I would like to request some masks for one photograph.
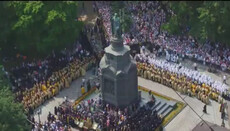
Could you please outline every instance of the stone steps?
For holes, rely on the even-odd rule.
[[[158,99],[156,99],[155,105],[151,108],[154,113],[154,110],[156,110],[158,115],[162,115],[162,117],[164,117],[170,113],[174,108],[176,106],[176,102],[172,101],[166,101]]]
[[[161,103],[161,101],[156,101],[155,105],[153,106],[152,110],[155,110],[157,106],[158,107]]]
[[[163,118],[170,113],[173,109],[172,107],[168,107],[170,108],[166,108],[168,109],[164,111],[165,112],[161,114]]]
[[[162,102],[161,105],[156,108],[157,113],[158,112],[163,108],[165,108],[163,107],[167,105],[167,104]]]
[[[166,106],[164,106],[159,112],[158,110],[158,115],[163,114],[170,106],[166,104]]]

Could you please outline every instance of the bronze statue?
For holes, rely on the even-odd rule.
[[[112,26],[112,34],[114,37],[121,38],[121,24],[120,19],[117,14],[116,12],[111,20]]]

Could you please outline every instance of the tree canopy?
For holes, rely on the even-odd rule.
[[[14,96],[10,90],[10,87],[7,80],[4,76],[2,70],[2,66],[0,66],[0,105],[0,130],[3,131],[23,131],[31,129],[27,122],[25,114],[23,112],[23,108],[22,104],[18,103],[14,101]]]
[[[0,16],[2,19],[0,22],[1,33],[0,36],[0,46],[2,47],[1,54],[14,54],[19,52],[23,54],[32,56],[41,55],[47,55],[50,51],[63,49],[74,42],[79,34],[83,26],[83,23],[79,21],[76,21],[77,16],[77,12],[78,2],[66,1],[51,1],[53,2],[45,1],[30,1],[26,2],[18,1],[6,1],[4,2],[0,2]]]
[[[167,3],[167,7],[171,9],[173,13],[171,14],[166,23],[162,25],[162,29],[167,30],[169,33],[174,34],[181,34],[186,33],[196,38],[201,41],[204,41],[208,39],[212,41],[213,42],[221,42],[230,45],[229,40],[230,42],[230,37],[228,37],[228,36],[230,32],[230,23],[229,25],[230,17],[230,2],[226,1],[170,1],[168,2]]]

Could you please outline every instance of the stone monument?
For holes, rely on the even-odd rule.
[[[119,17],[115,17],[112,22],[113,28],[113,35],[111,39],[111,44],[106,48],[105,49],[105,53],[100,62],[100,67],[102,71],[101,80],[102,93],[102,97],[105,102],[109,103],[118,107],[124,107],[138,101],[138,92],[137,73],[137,69],[135,61],[133,59],[130,54],[130,49],[127,45],[123,45],[123,41],[121,38],[120,30],[121,30],[119,21]]]
[[[113,36],[118,38],[119,40],[121,37],[121,20],[118,16],[116,12],[112,18],[111,22],[112,28],[112,32]]]

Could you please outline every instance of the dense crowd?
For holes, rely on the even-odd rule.
[[[197,43],[195,39],[185,36],[169,36],[167,32],[163,31],[160,31],[160,27],[163,22],[165,22],[166,15],[164,11],[160,6],[160,2],[155,2],[150,1],[148,2],[126,2],[127,7],[131,13],[134,24],[134,28],[131,29],[130,33],[123,34],[124,44],[130,45],[144,43],[148,43],[153,45],[154,49],[155,49],[162,54],[165,49],[167,58],[174,61],[174,62],[178,62],[178,54],[184,58],[185,56],[199,60],[205,63],[209,63],[219,65],[225,70],[228,66],[230,58],[230,52],[228,48],[223,49],[220,43],[216,43],[214,47],[212,47],[209,41],[202,45]],[[185,75],[189,80],[195,81],[199,84],[204,84],[211,87],[210,91],[212,90],[218,94],[223,94],[228,88],[228,86],[219,81],[215,81],[210,77],[206,75],[202,74],[197,71],[191,70],[183,67],[178,70],[179,64],[172,64],[165,61],[151,60],[152,64],[156,65],[159,68],[166,70],[175,74]],[[111,22],[109,21],[110,17],[110,11],[109,2],[96,2],[101,6],[99,13],[102,17],[104,26],[107,33],[111,34]],[[173,52],[174,55],[169,54],[168,52]],[[158,46],[160,48],[154,48]]]
[[[22,102],[26,111],[30,114],[33,114],[33,110],[50,98],[58,94],[61,89],[68,88],[73,80],[85,75],[86,71],[96,63],[96,58],[88,51],[82,47],[80,43],[76,43],[70,51],[65,49],[60,53],[53,53],[43,60],[35,61],[27,63],[23,63],[19,66],[14,67],[9,71],[8,76],[13,86],[13,90],[16,94],[17,101]],[[149,1],[147,2],[126,2],[127,7],[131,13],[134,24],[131,33],[123,34],[124,44],[130,45],[149,42],[150,44],[160,46],[161,50],[165,49],[173,51],[178,54],[190,57],[200,61],[218,65],[224,68],[230,68],[230,50],[220,43],[215,43],[214,47],[208,39],[204,44],[199,44],[196,40],[191,37],[185,36],[173,36],[164,31],[160,31],[160,25],[164,22],[166,17],[164,10],[160,8],[160,3],[157,1]],[[67,125],[73,121],[72,116],[70,120],[69,114],[77,118],[76,123],[80,124],[82,121],[87,127],[91,127],[97,122],[99,129],[122,130],[150,130],[155,129],[161,124],[161,119],[156,112],[152,112],[147,105],[139,108],[134,105],[130,108],[124,110],[120,110],[107,104],[104,104],[101,99],[95,100],[83,101],[76,109],[70,110],[59,107],[56,110],[54,115],[49,114],[47,123],[40,125],[31,119],[32,122],[36,123],[33,127],[34,131],[39,129],[44,130],[70,130]],[[212,78],[197,71],[186,68],[178,64],[170,63],[164,60],[155,59],[150,55],[142,54],[138,54],[135,58],[138,63],[138,75],[148,79],[162,83],[180,92],[191,96],[195,96],[208,105],[210,98],[223,103],[222,95],[229,87],[221,82],[213,80]],[[99,34],[102,42],[108,44],[112,35],[110,17],[111,19],[111,8],[109,2],[97,1],[95,5],[100,17],[97,19],[96,24],[90,32],[92,47],[96,44],[94,34]],[[102,32],[105,28],[105,34]],[[134,115],[129,115],[135,112]],[[84,90],[82,94],[86,92]],[[140,120],[140,116],[143,116]]]
[[[125,2],[127,7],[131,13],[134,25],[134,29],[131,29],[130,33],[123,34],[124,38],[124,44],[132,45],[133,44],[142,44],[146,42],[155,45],[159,45],[162,49],[166,49],[174,52],[180,55],[180,56],[184,56],[195,59],[202,62],[211,64],[212,65],[216,65],[222,67],[223,70],[230,69],[230,52],[229,48],[220,43],[212,43],[208,40],[203,44],[198,43],[195,39],[190,36],[184,36],[186,35],[178,36],[170,35],[165,31],[161,31],[160,28],[161,24],[165,22],[166,18],[166,15],[164,11],[161,7],[159,1],[153,1],[143,2]],[[105,29],[111,37],[111,32],[110,11],[109,2],[97,2],[100,8],[99,12],[102,17],[104,23]]]
[[[71,103],[65,101],[60,105],[58,107],[54,107],[54,114],[49,113],[47,117],[47,121],[43,122],[36,122],[34,119],[34,117],[30,117],[29,120],[31,123],[32,127],[32,131],[70,131],[72,130],[71,127],[73,125],[74,121],[73,117],[70,115],[71,109],[71,105],[68,105]]]
[[[133,26],[135,31],[133,31],[130,33],[126,34],[127,36],[128,41],[127,42],[139,43],[143,43],[147,41],[152,42],[153,42],[154,39],[156,39],[157,35],[160,33],[159,30],[162,20],[164,20],[165,16],[162,9],[159,8],[159,2],[143,2],[136,4],[138,3],[132,2],[127,2],[127,7],[130,11],[132,15],[133,23],[134,21],[134,26]]]
[[[109,42],[112,35],[112,30],[111,23],[110,18],[111,20],[111,13],[110,13],[111,11],[110,2],[100,1],[96,1],[95,4],[98,11],[99,16],[101,17],[103,26],[104,26],[103,29],[104,29],[106,33],[105,32],[106,37],[106,41],[107,43]]]
[[[54,53],[45,59],[43,60],[36,61],[25,63],[23,62],[21,66],[17,66],[10,69],[10,73],[13,75],[10,75],[10,79],[12,84],[13,84],[13,88],[15,92],[20,91],[24,91],[33,87],[33,85],[40,82],[48,79],[52,74],[52,72],[58,71],[59,70],[63,68],[70,62],[77,58],[78,59],[83,60],[84,57],[86,57],[90,56],[90,53],[84,49],[83,50],[81,46],[78,42],[78,44],[76,44],[74,50],[63,50],[62,53],[61,53],[57,55]]]
[[[131,1],[128,5],[134,19],[134,23],[136,26],[137,31],[135,33],[137,34],[131,34],[134,35],[134,40],[140,43],[146,41],[159,45],[164,48],[167,49],[171,50],[181,55],[186,55],[184,56],[192,57],[198,60],[217,65],[221,66],[224,68],[226,68],[230,66],[230,53],[229,48],[226,48],[223,44],[219,43],[215,43],[213,46],[208,40],[203,44],[198,43],[196,40],[191,37],[185,36],[172,36],[168,35],[168,33],[163,31],[159,32],[161,23],[165,22],[165,14],[163,10],[164,9],[160,9],[159,2],[140,2],[136,3]]]
[[[140,107],[141,106],[137,103],[125,108],[118,108],[108,104],[104,103],[101,98],[96,98],[94,99],[84,100],[75,107],[74,108],[70,106],[66,107],[59,106],[54,108],[54,116],[50,112],[48,118],[48,123],[44,124],[48,127],[54,129],[58,129],[63,128],[63,125],[67,125],[76,126],[79,128],[90,130],[90,129],[97,130],[117,130],[138,131],[136,130],[147,131],[154,130],[159,127],[162,121],[162,117],[158,116],[156,111],[151,109],[155,103],[154,99],[151,100],[146,104]],[[52,127],[49,123],[53,123]]]
[[[228,92],[228,86],[222,82],[214,80],[211,77],[192,69],[189,69],[179,64],[167,62],[166,60],[155,59],[152,55],[142,54],[136,54],[135,59],[138,63],[138,75],[143,77],[144,78],[152,80],[173,88],[174,89],[182,93],[187,94],[191,96],[197,96],[197,98],[204,102],[204,103],[209,104],[209,98],[211,98],[219,102],[223,102],[222,94],[224,94],[227,90]]]
[[[96,66],[96,58],[90,52],[83,48],[81,44],[78,42],[74,44],[73,48],[69,49],[70,50],[65,49],[61,51],[61,53],[53,53],[49,56],[43,60],[36,61],[25,63],[23,61],[22,65],[14,67],[10,70],[8,76],[13,86],[13,90],[16,94],[16,100],[23,103],[25,109],[29,114],[33,113],[34,109],[43,103],[48,99],[58,94],[60,90],[64,88],[68,88],[72,81],[85,74],[86,70],[88,70],[92,65]]]

